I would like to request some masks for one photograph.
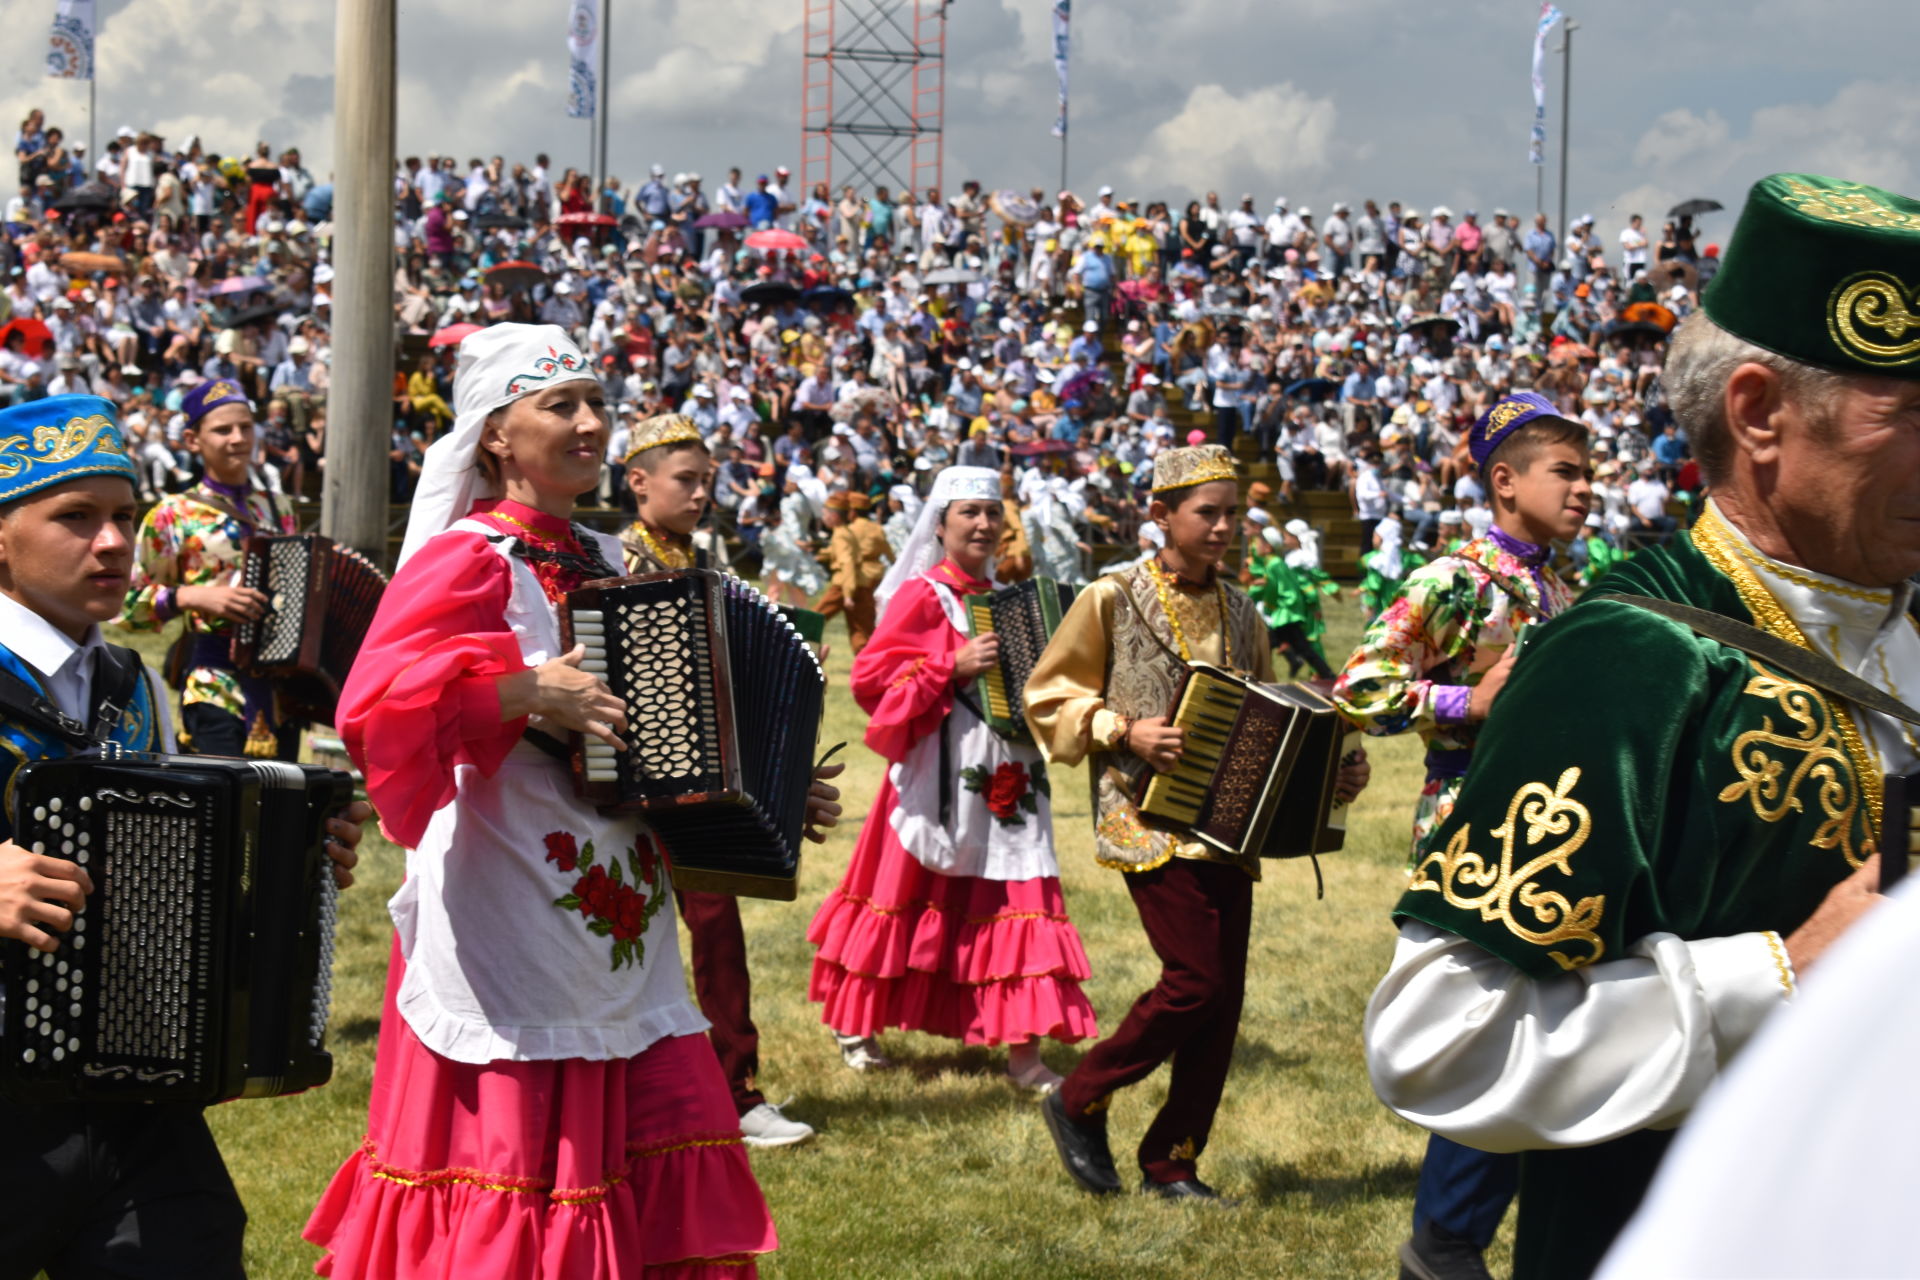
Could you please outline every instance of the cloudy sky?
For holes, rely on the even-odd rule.
[[[1263,211],[1279,193],[1322,210],[1337,197],[1531,211],[1535,172],[1526,163],[1533,0],[1075,0],[1071,185],[1085,192],[1109,181],[1126,194],[1174,200],[1215,187],[1228,203],[1250,190]],[[1814,170],[1920,195],[1920,83],[1910,70],[1920,14],[1912,0],[1692,0],[1570,0],[1576,21],[1569,214],[1591,210],[1609,232],[1632,210],[1656,217],[1676,199],[1704,194],[1736,208],[1748,183],[1774,169]],[[99,0],[99,136],[123,124],[158,128],[173,140],[197,131],[220,151],[240,152],[258,140],[302,147],[316,174],[331,164],[333,0]],[[802,0],[614,0],[611,165],[624,178],[655,162],[719,179],[731,164],[752,172],[799,161]],[[588,125],[565,118],[564,0],[400,0],[399,153],[550,155],[561,166],[587,161]],[[974,176],[990,187],[1052,185],[1059,175],[1047,0],[955,0],[950,9],[946,154],[948,184]],[[16,121],[35,103],[84,138],[86,87],[41,79],[42,37],[55,0],[0,0],[10,38],[0,52],[0,106]],[[1560,68],[1550,56],[1548,210],[1557,208]]]

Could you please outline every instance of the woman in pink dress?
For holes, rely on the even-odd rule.
[[[575,730],[616,743],[626,726],[624,706],[559,643],[556,604],[580,581],[617,574],[618,543],[570,524],[573,499],[596,484],[608,434],[600,388],[584,357],[557,326],[497,325],[473,335],[460,347],[454,430],[429,451],[399,564],[341,700],[341,729],[390,837],[407,848],[407,878],[389,906],[398,934],[383,1014],[366,1140],[333,1179],[304,1234],[329,1252],[315,1267],[321,1275],[387,1280],[464,1277],[588,1280],[754,1275],[754,1257],[775,1247],[775,1230],[743,1149],[734,1104],[683,981],[664,851],[636,817],[603,815],[575,797],[566,765],[540,747]]]
[[[887,1065],[872,1037],[887,1026],[922,1031],[974,1044],[1009,1045],[1008,1075],[1018,1086],[1045,1090],[1059,1081],[1039,1055],[1040,1038],[1072,1042],[1097,1034],[1094,1013],[1079,985],[1090,975],[1084,948],[1065,911],[1052,842],[1050,781],[1038,750],[996,736],[981,718],[977,676],[997,658],[998,639],[968,636],[962,597],[988,590],[1003,519],[998,472],[956,465],[941,472],[908,540],[878,591],[881,612],[871,642],[854,661],[850,688],[871,719],[865,741],[891,764],[842,882],[817,912],[807,936],[817,949],[809,987],[849,1066],[859,1069]]]

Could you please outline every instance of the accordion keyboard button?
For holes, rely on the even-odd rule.
[[[21,1053],[21,1058],[24,1063],[30,1064],[36,1061],[37,1055],[36,1050],[32,1048],[27,1048]]]
[[[93,806],[92,798],[82,796],[78,802],[78,806],[82,812],[87,812],[91,810]]]

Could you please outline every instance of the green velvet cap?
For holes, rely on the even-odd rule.
[[[1735,335],[1788,358],[1838,371],[1920,379],[1920,202],[1863,184],[1804,174],[1774,174],[1753,185],[1720,268],[1703,295],[1702,307],[1714,322]]]

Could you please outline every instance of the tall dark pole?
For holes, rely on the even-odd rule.
[[[1579,28],[1577,23],[1570,18],[1563,21],[1563,42],[1561,48],[1563,56],[1562,104],[1560,143],[1559,223],[1557,244],[1563,252],[1566,242],[1568,215],[1568,178],[1571,64],[1573,33]]]
[[[598,99],[595,110],[597,134],[593,164],[596,174],[590,208],[597,211],[605,212],[602,195],[608,180],[608,137],[609,131],[608,110],[610,103],[610,56],[612,0],[601,0],[599,40]]]

